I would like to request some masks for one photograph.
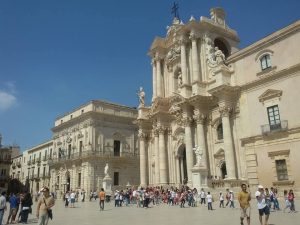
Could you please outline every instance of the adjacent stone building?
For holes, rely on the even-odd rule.
[[[156,37],[151,45],[149,53],[152,60],[153,76],[153,95],[151,107],[140,106],[138,119],[140,148],[140,172],[142,185],[179,185],[184,183],[197,188],[210,186],[237,186],[242,182],[248,182],[252,187],[260,183],[266,186],[275,186],[281,188],[299,188],[300,177],[299,173],[300,123],[298,116],[300,105],[298,100],[300,83],[300,56],[299,52],[300,34],[300,20],[262,39],[243,49],[238,49],[239,39],[237,32],[229,27],[225,19],[225,11],[220,8],[212,8],[210,18],[202,17],[198,21],[193,16],[186,24],[175,18],[165,37]]]
[[[2,143],[2,136],[0,133],[0,191],[4,190],[6,191],[8,187],[8,184],[10,180],[10,169],[12,162],[12,158],[13,158],[20,154],[20,150],[19,146],[14,145],[8,146],[3,146]]]
[[[138,185],[140,181],[139,174],[139,158],[137,130],[137,125],[133,123],[137,117],[137,109],[102,101],[94,100],[75,109],[56,119],[55,125],[52,129],[53,133],[53,153],[52,157],[49,161],[51,180],[50,186],[51,190],[56,190],[59,195],[65,192],[65,191],[83,189],[88,192],[98,190],[102,187],[102,183],[104,176],[104,168],[107,162],[109,166],[108,173],[112,179],[113,188],[124,187],[129,184],[133,184]]]

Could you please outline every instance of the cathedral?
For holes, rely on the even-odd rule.
[[[186,184],[196,188],[217,186],[238,187],[243,181],[253,187],[260,184],[282,188],[299,188],[300,177],[296,158],[300,158],[300,124],[297,115],[300,108],[300,102],[291,100],[299,97],[300,75],[300,57],[299,53],[300,31],[300,20],[265,37],[243,49],[239,49],[239,34],[227,24],[225,10],[213,7],[210,11],[210,18],[204,17],[197,19],[192,16],[189,21],[185,23],[176,17],[168,28],[165,37],[155,37],[148,53],[151,58],[153,73],[153,92],[151,106],[139,105],[138,116],[140,156],[140,171],[141,185],[177,185]]]

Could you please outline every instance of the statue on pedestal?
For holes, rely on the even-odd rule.
[[[144,107],[145,105],[145,93],[142,86],[141,88],[140,86],[140,89],[137,95],[138,95],[139,99],[139,107]]]
[[[195,166],[200,166],[201,164],[201,163],[203,152],[200,148],[200,147],[196,145],[193,149],[194,153],[195,151],[196,157],[196,162]]]
[[[109,169],[108,163],[106,163],[106,165],[104,169],[104,171],[105,177],[109,177],[108,171]]]

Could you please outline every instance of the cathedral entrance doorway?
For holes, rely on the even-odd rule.
[[[180,183],[182,184],[186,184],[188,179],[187,167],[186,156],[186,150],[185,145],[181,145],[178,150],[179,163],[178,167],[179,166],[180,179]]]
[[[220,170],[221,168],[221,175],[222,179],[225,179],[227,176],[226,164],[225,161],[221,164]]]

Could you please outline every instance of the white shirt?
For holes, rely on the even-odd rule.
[[[75,199],[75,193],[73,191],[70,195],[71,200],[72,199]]]
[[[220,194],[219,199],[221,201],[225,200],[224,199],[224,195],[222,194]]]
[[[207,196],[207,202],[210,203],[212,202],[212,196],[213,195],[209,194]]]
[[[202,191],[200,193],[200,198],[205,198],[205,193],[206,192]]]
[[[264,209],[262,208],[266,207],[265,199],[265,195],[259,191],[256,191],[255,195],[257,199],[257,205],[258,209]]]
[[[1,195],[0,198],[0,208],[1,210],[6,208],[6,200],[5,196]]]

